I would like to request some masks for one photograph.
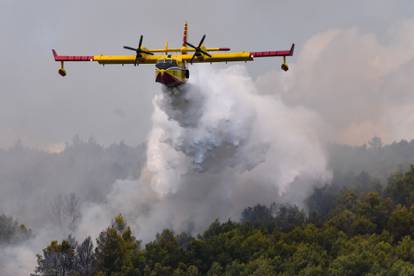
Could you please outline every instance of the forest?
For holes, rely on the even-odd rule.
[[[387,185],[381,188],[375,180],[366,175],[359,176],[360,183],[350,188],[344,188],[337,191],[335,186],[327,186],[314,192],[307,202],[309,209],[307,213],[295,206],[274,204],[270,206],[257,205],[244,210],[239,222],[227,221],[223,222],[213,221],[206,231],[196,236],[192,236],[185,233],[175,233],[167,229],[158,234],[155,240],[145,245],[135,238],[133,233],[122,215],[115,217],[111,225],[100,233],[94,246],[90,237],[81,242],[76,241],[70,236],[62,241],[52,241],[37,257],[38,264],[35,275],[277,275],[414,275],[414,165],[407,172],[393,174],[389,179]],[[365,191],[371,188],[376,191]]]
[[[176,233],[168,228],[155,235],[155,239],[145,244],[137,238],[122,214],[114,217],[111,224],[94,239],[77,240],[69,234],[66,239],[49,241],[37,256],[37,264],[32,275],[223,275],[414,275],[414,165],[414,142],[403,141],[385,146],[377,139],[373,139],[370,144],[358,147],[332,145],[330,150],[333,178],[331,182],[314,190],[305,201],[304,207],[275,202],[267,206],[259,204],[245,208],[237,221],[212,221],[204,232],[194,235],[187,233]],[[5,214],[0,216],[0,246],[23,243],[31,239],[35,232],[14,218]],[[57,158],[71,161],[64,155],[72,155],[82,146],[81,152],[93,147],[88,159],[94,158],[94,153],[105,156],[105,167],[113,167],[111,156],[117,156],[113,160],[121,160],[122,152],[134,151],[136,155],[138,149],[124,145],[113,145],[111,150],[104,149],[93,141],[83,142],[77,141]],[[22,156],[27,149],[22,148],[0,153],[0,157],[17,150]],[[123,170],[133,172],[124,163]],[[72,202],[76,200],[65,197],[63,201]],[[96,170],[90,169],[97,176]],[[47,158],[44,153],[42,160]],[[90,182],[92,177],[86,177]],[[132,156],[127,160],[134,160]]]

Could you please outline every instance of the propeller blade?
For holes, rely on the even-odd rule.
[[[197,56],[201,56],[201,54],[203,54],[209,57],[213,57],[210,54],[202,49],[201,48],[201,47],[203,44],[206,37],[205,33],[199,43],[198,47],[197,47],[186,41],[185,44],[186,45],[191,47],[195,49],[195,51],[191,59],[190,58],[190,63],[192,64],[195,57]]]
[[[199,49],[202,45],[206,37],[206,35],[204,34],[198,46]]]
[[[137,55],[134,62],[134,66],[137,66],[138,64],[138,62],[139,56]]]
[[[126,49],[131,50],[136,52],[136,56],[135,58],[134,65],[137,66],[139,65],[139,58],[143,57],[141,53],[144,53],[150,55],[155,55],[151,52],[145,51],[141,49],[143,40],[143,35],[140,35],[139,44],[138,43],[138,48],[128,47],[130,46],[125,46],[122,48]]]
[[[195,49],[196,49],[198,48],[190,43],[186,42],[185,43],[186,45],[191,47]]]
[[[200,49],[200,52],[210,57],[212,57],[209,53],[205,51]]]
[[[193,61],[196,55],[196,53],[194,53],[190,61],[190,64],[193,64]]]
[[[140,50],[142,45],[143,39],[143,35],[140,36],[140,37],[138,49]]]
[[[142,50],[139,52],[144,53],[150,55],[154,55],[154,53]]]
[[[138,50],[132,47],[126,46],[125,46],[122,48],[134,51],[136,51]]]

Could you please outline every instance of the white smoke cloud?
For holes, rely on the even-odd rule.
[[[199,232],[216,218],[224,219],[229,218],[238,219],[243,209],[257,203],[269,203],[273,201],[288,201],[300,204],[316,183],[322,183],[330,177],[325,153],[318,133],[323,126],[315,113],[300,107],[291,108],[276,97],[259,93],[254,82],[247,73],[244,66],[239,65],[217,70],[204,66],[199,66],[193,73],[190,84],[185,88],[173,92],[166,90],[160,91],[153,99],[154,111],[152,118],[152,128],[148,139],[147,162],[138,181],[117,181],[105,204],[89,206],[84,211],[84,222],[80,228],[80,233],[90,233],[90,225],[94,225],[96,232],[103,229],[111,217],[118,213],[124,213],[131,224],[135,226],[138,237],[145,240],[152,239],[156,232],[168,227],[178,231]]]
[[[291,72],[285,76],[273,72],[259,78],[260,87],[268,87],[268,92],[280,95],[287,104],[303,106],[318,113],[321,118],[332,128],[326,138],[335,142],[357,144],[365,143],[375,136],[379,136],[386,142],[392,142],[396,140],[414,138],[414,119],[413,115],[414,105],[414,94],[412,90],[414,83],[412,76],[414,72],[414,41],[412,37],[414,30],[414,20],[407,20],[394,25],[380,36],[370,33],[366,33],[362,30],[357,28],[332,30],[320,33],[315,35],[305,43]]]

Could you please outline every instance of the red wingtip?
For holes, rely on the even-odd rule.
[[[52,52],[55,60],[55,62],[58,55],[55,49],[52,49]]]
[[[289,55],[292,56],[293,56],[295,45],[294,43],[293,43],[289,52]]]

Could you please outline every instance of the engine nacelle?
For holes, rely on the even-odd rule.
[[[281,68],[283,71],[288,71],[289,69],[289,68],[287,63],[282,63]]]
[[[60,68],[58,71],[58,72],[62,77],[66,76],[66,72],[64,68]]]

